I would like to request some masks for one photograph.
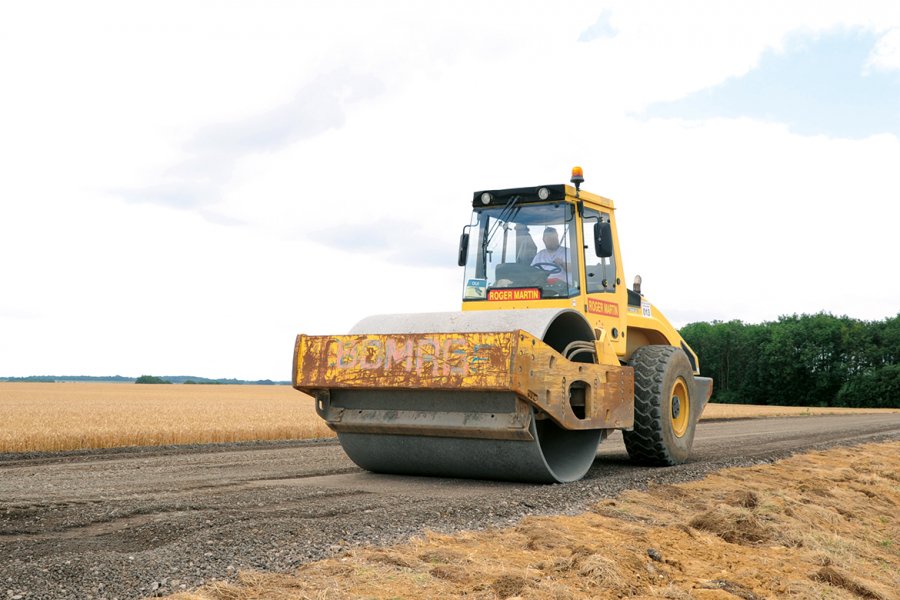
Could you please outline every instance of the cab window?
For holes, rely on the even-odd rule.
[[[523,292],[495,293],[494,297],[517,298],[516,294],[529,299],[562,298],[575,296],[580,293],[579,285],[576,223],[572,206],[564,203],[528,204],[511,208],[488,208],[474,211],[465,274],[464,300],[478,300],[491,299],[491,291],[508,289],[527,290],[528,294]]]
[[[615,292],[616,282],[616,271],[615,256],[604,258],[597,257],[594,246],[594,226],[598,221],[609,222],[611,216],[607,213],[585,208],[583,223],[584,257],[587,293],[594,293]]]

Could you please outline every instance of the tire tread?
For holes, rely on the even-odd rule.
[[[640,463],[663,466],[670,466],[680,462],[670,452],[663,437],[664,417],[662,413],[664,403],[661,395],[663,382],[672,359],[680,349],[673,346],[649,345],[637,349],[632,356],[631,365],[634,370],[635,387],[634,400],[634,427],[632,431],[623,431],[625,446],[630,458]]]

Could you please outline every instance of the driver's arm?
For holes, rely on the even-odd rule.
[[[568,251],[561,256],[557,256],[553,262],[555,264],[559,267],[566,276],[566,279],[569,280],[573,274],[574,258],[570,251]]]

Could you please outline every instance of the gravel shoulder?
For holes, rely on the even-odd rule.
[[[351,549],[331,558],[304,565],[291,574],[243,570],[235,582],[218,581],[194,590],[169,596],[173,600],[307,600],[311,598],[454,598],[465,599],[592,600],[621,598],[703,600],[783,598],[818,600],[822,598],[895,599],[900,582],[893,536],[900,528],[898,473],[900,469],[900,442],[844,446],[802,453],[773,463],[720,470],[697,481],[653,486],[645,492],[631,490],[593,504],[577,515],[528,516],[512,527],[496,527],[447,535],[427,532],[404,543],[383,548],[367,547]]]
[[[240,568],[283,572],[361,544],[384,545],[399,542],[425,530],[447,532],[513,524],[528,515],[577,513],[592,503],[627,490],[696,479],[724,467],[747,466],[782,458],[798,451],[900,438],[900,414],[828,416],[703,422],[698,427],[694,456],[690,463],[662,470],[631,466],[618,433],[602,444],[597,460],[585,479],[573,484],[550,486],[375,475],[353,466],[334,441],[284,442],[203,446],[7,457],[0,460],[0,596],[30,598],[136,598],[192,588],[212,580],[233,577]]]

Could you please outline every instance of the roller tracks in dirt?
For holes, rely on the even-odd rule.
[[[386,545],[427,530],[446,532],[514,523],[526,514],[575,513],[624,490],[695,479],[722,468],[768,462],[794,453],[840,445],[900,439],[900,414],[882,414],[735,420],[699,423],[692,459],[687,464],[666,468],[635,466],[628,460],[620,433],[601,443],[597,458],[584,480],[564,485],[543,485],[371,474],[350,463],[336,441],[286,442],[116,450],[28,456],[0,456],[0,595],[28,598],[136,598],[187,589],[208,581],[233,577],[239,569],[287,570],[359,544]]]

